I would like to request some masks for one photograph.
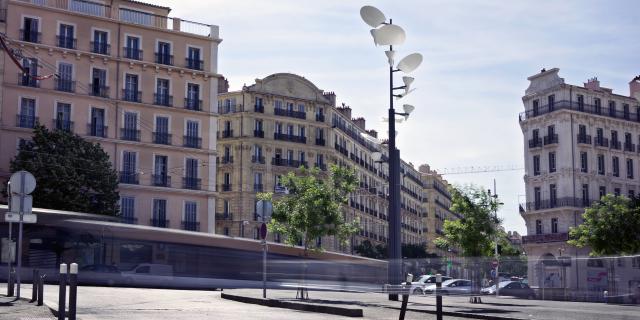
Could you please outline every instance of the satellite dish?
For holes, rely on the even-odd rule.
[[[405,31],[401,27],[397,25],[384,25],[377,29],[372,29],[371,33],[374,39],[375,45],[400,45],[405,42],[406,36]]]
[[[364,22],[370,26],[376,28],[385,22],[386,18],[384,14],[378,9],[372,6],[363,6],[360,10],[360,14]]]
[[[423,58],[421,54],[419,53],[414,53],[407,56],[401,60],[398,64],[397,68],[402,71],[406,73],[409,73],[416,69],[422,62]]]

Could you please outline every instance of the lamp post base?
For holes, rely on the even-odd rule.
[[[388,299],[389,297],[389,301],[399,301],[399,297],[398,294],[389,294]]]

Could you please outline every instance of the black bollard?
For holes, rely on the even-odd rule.
[[[58,316],[58,320],[65,320],[66,306],[66,296],[67,274],[68,270],[67,268],[67,264],[64,263],[60,264],[59,281],[59,295]]]
[[[69,309],[68,320],[76,320],[76,314],[77,292],[77,287],[78,265],[75,263],[70,264],[69,285]]]
[[[413,275],[411,274],[407,274],[406,281],[402,287],[401,289],[402,291],[402,301],[399,319],[404,320],[407,308],[408,301],[409,295],[409,291],[411,287],[411,283],[413,280]]]
[[[37,269],[33,269],[32,276],[32,299],[31,297],[30,303],[34,302],[37,300],[38,284],[37,286],[39,276],[39,272]]]
[[[7,295],[8,297],[12,297],[14,296],[15,282],[15,269],[12,268],[10,272],[9,273],[8,285],[7,290],[8,290]]]
[[[436,299],[436,320],[442,320],[443,316],[442,311],[442,299],[441,290],[440,292],[442,285],[442,275],[440,274],[436,274],[436,294],[437,292]]]
[[[46,274],[41,276],[40,276],[38,280],[38,291],[37,304],[38,306],[42,306],[43,304],[43,299],[44,295],[43,291],[44,287],[44,280],[46,276]]]

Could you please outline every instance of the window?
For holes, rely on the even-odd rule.
[[[257,192],[262,192],[263,190],[263,175],[261,172],[258,172],[254,173],[254,191]]]
[[[23,24],[21,32],[21,40],[29,42],[38,43],[40,42],[39,22],[39,18],[24,17]]]
[[[550,152],[549,155],[549,172],[551,173],[556,172],[556,156],[555,152]]]
[[[628,159],[626,160],[627,178],[629,179],[633,179],[634,177],[633,161],[632,159]]]
[[[618,177],[620,176],[619,169],[619,159],[617,156],[613,156],[612,159],[612,167],[613,175],[614,177]]]
[[[137,153],[130,151],[123,151],[122,172],[120,172],[120,182],[128,184],[138,184],[137,165]]]
[[[535,224],[536,228],[536,234],[539,235],[543,233],[543,229],[542,222],[541,220],[536,220]]]
[[[140,49],[140,38],[135,36],[127,36],[126,39],[126,44],[124,50],[124,54],[125,58],[137,60],[142,60],[143,58],[143,50]]]
[[[200,190],[200,179],[198,179],[198,159],[188,158],[186,160],[186,164],[184,182],[184,187],[187,189]]]
[[[189,83],[187,86],[187,96],[185,99],[185,107],[186,109],[195,110],[202,110],[202,101],[200,100],[200,96],[199,94],[200,90],[200,86],[197,84]]]
[[[73,80],[73,65],[68,63],[62,63],[62,62],[58,64],[58,77],[54,78],[55,82],[55,89],[59,91],[70,92],[75,92],[75,83]]]
[[[541,205],[541,191],[540,187],[535,187],[534,190],[534,204],[535,210],[539,210]]]
[[[201,57],[200,48],[188,47],[188,51],[186,60],[187,64],[187,68],[198,70],[202,70],[203,68],[203,60],[202,62]]]
[[[108,93],[109,89],[107,86],[107,72],[105,69],[93,68],[92,71],[92,81],[90,90],[91,90],[90,94],[94,96],[104,97],[108,97]]]
[[[35,99],[25,98],[21,98],[20,113],[18,116],[17,126],[23,128],[34,128],[38,120],[36,116],[36,112]]]
[[[604,155],[600,154],[597,156],[598,168],[598,174],[600,175],[604,175],[605,173],[605,160]]]
[[[537,116],[539,113],[539,99],[538,101],[537,99],[532,101],[532,108],[533,116]]]
[[[138,129],[138,113],[126,111],[124,114],[124,126],[121,130],[121,139],[125,140],[134,141],[140,141],[140,132]]]
[[[624,119],[629,120],[630,118],[629,108],[629,104],[623,104],[623,115]]]
[[[201,139],[199,136],[199,123],[194,120],[187,120],[186,125],[186,131],[184,139],[184,146],[194,148],[201,148]]]
[[[554,208],[557,204],[557,189],[555,184],[550,184],[549,189],[550,199],[549,197],[550,207]]]
[[[621,194],[621,189],[619,188],[614,188],[614,195],[616,196],[620,196]]]
[[[280,100],[275,100],[274,103],[274,108],[277,109],[283,109],[283,102]]]
[[[583,204],[584,206],[588,206],[590,205],[589,192],[589,188],[588,184],[583,184],[582,187],[582,194]]]
[[[39,81],[36,77],[38,74],[38,60],[35,58],[23,58],[22,62],[22,66],[24,70],[24,72],[19,78],[20,85],[24,86],[35,87],[39,87]]]
[[[540,175],[540,156],[538,155],[534,155],[533,158],[533,175],[535,176]]]
[[[152,177],[153,185],[156,186],[162,186],[166,187],[170,186],[170,183],[168,175],[168,157],[163,155],[154,155],[154,173]]]
[[[601,100],[598,98],[594,98],[594,103],[595,113],[597,114],[601,114],[602,112]]]
[[[121,218],[123,222],[128,223],[135,223],[135,199],[134,197],[130,197],[126,196],[128,197],[123,197],[122,196],[120,206],[121,204],[120,212],[121,210]]]
[[[551,233],[558,233],[558,218],[552,218],[551,221]]]
[[[59,34],[57,40],[58,47],[70,49],[76,49],[76,40],[74,34],[75,29],[73,25],[63,24],[59,24]]]
[[[99,137],[106,137],[106,131],[107,127],[105,125],[105,110],[100,108],[91,108],[91,121],[89,131],[89,135]]]
[[[599,189],[599,198],[601,198],[606,195],[606,187],[604,186],[600,186]]]
[[[588,172],[588,157],[586,152],[581,152],[580,154],[581,168],[581,172],[585,173]]]
[[[577,95],[578,110],[580,111],[584,111],[584,96],[582,95]]]
[[[156,90],[155,97],[154,101],[156,105],[169,106],[173,106],[172,96],[170,93],[170,83],[168,79],[162,79],[158,78],[156,82]]]
[[[165,116],[156,116],[155,126],[154,139],[154,143],[169,145],[171,144],[171,135],[169,132],[169,118]]]
[[[154,199],[153,202],[153,217],[152,222],[153,226],[160,227],[167,227],[168,223],[166,219],[166,209],[167,201],[164,199]]]
[[[184,206],[184,214],[183,229],[191,231],[198,231],[199,227],[199,223],[197,221],[197,202],[191,201],[185,201]]]
[[[553,95],[549,95],[548,98],[548,107],[550,112],[554,110],[555,104],[555,96]]]
[[[171,44],[167,42],[159,41],[158,40],[157,46],[156,59],[156,63],[167,65],[173,65],[173,56],[171,53]]]
[[[614,117],[616,116],[616,105],[615,101],[610,101],[608,102],[609,106],[609,116]]]
[[[110,46],[108,43],[108,32],[99,30],[94,30],[93,39],[93,43],[92,41],[91,48],[92,52],[105,55],[109,55],[110,53]]]
[[[58,102],[56,105],[56,109],[55,128],[59,130],[68,131],[73,131],[73,124],[71,120],[71,104]]]
[[[138,82],[139,78],[138,75],[132,74],[126,74],[125,79],[125,86],[124,93],[123,97],[125,101],[137,102],[141,102],[141,92],[139,92]]]

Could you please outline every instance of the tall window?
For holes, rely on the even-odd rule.
[[[255,172],[254,175],[254,191],[257,192],[262,192],[263,190],[263,174],[259,172]]]
[[[187,60],[187,68],[198,70],[202,70],[203,68],[203,62],[201,57],[200,48],[188,47]]]
[[[156,62],[156,63],[168,65],[173,65],[173,56],[171,53],[171,44],[167,42],[159,41],[157,45]]]
[[[140,141],[140,132],[138,129],[138,114],[134,112],[124,112],[124,125],[121,131],[121,137],[123,140],[136,141]]]
[[[108,97],[108,93],[107,80],[107,72],[105,69],[93,68],[92,71],[92,81],[90,90],[91,90],[90,94],[94,96],[104,97]]]
[[[550,152],[549,155],[549,172],[552,173],[556,172],[556,156],[555,152]]]
[[[197,148],[201,148],[201,139],[199,136],[199,123],[194,120],[187,120],[186,125],[186,133],[184,139],[184,144],[186,147]]]
[[[76,41],[74,33],[75,29],[73,25],[61,24],[59,25],[58,46],[62,48],[72,49],[76,49]]]
[[[549,111],[553,111],[555,106],[555,95],[549,95],[548,98],[548,105]]]
[[[198,177],[198,159],[188,158],[186,160],[186,164],[184,182],[184,187],[187,189],[191,189],[200,190],[200,180]]]
[[[532,101],[532,110],[533,116],[537,116],[539,113],[539,99],[538,101],[537,99]]]
[[[165,116],[159,116],[155,118],[155,126],[154,139],[154,143],[169,145],[171,144],[171,135],[169,132],[169,118]]]
[[[628,120],[630,119],[629,104],[623,104],[623,115],[624,119]]]
[[[55,126],[57,130],[71,131],[73,130],[72,126],[73,124],[71,121],[71,105],[67,103],[58,102],[56,105],[56,111]]]
[[[36,112],[35,99],[25,98],[21,98],[20,110],[20,114],[18,115],[18,119],[17,123],[18,127],[27,128],[34,128],[37,122]]]
[[[535,210],[539,210],[541,205],[541,191],[540,187],[535,187],[534,190],[534,202]]]
[[[583,204],[584,206],[588,206],[590,205],[589,190],[589,185],[587,184],[583,184],[582,187],[582,194]]]
[[[184,214],[183,229],[193,231],[198,231],[199,226],[197,222],[197,203],[194,201],[184,201]]]
[[[134,102],[141,102],[141,95],[139,92],[139,80],[138,75],[132,74],[126,74],[125,79],[124,100]]]
[[[91,46],[92,52],[105,55],[109,55],[110,53],[110,47],[108,43],[108,32],[99,30],[94,30],[94,36],[93,34],[94,39]]]
[[[200,98],[200,87],[198,84],[188,83],[187,88],[187,95],[186,99],[185,104],[186,109],[195,110],[201,110],[202,108],[202,102]]]
[[[581,172],[585,173],[588,172],[588,157],[586,152],[582,152],[580,153],[581,165]]]
[[[552,218],[551,221],[551,233],[558,233],[558,218]]]
[[[61,91],[67,92],[71,92],[75,91],[75,84],[73,81],[73,65],[69,63],[64,63],[62,62],[58,64],[58,77],[55,78],[55,89]]]
[[[598,168],[598,174],[600,175],[604,175],[605,173],[605,160],[604,155],[600,154],[597,156]]]
[[[39,81],[36,77],[38,74],[38,60],[35,58],[23,58],[22,63],[23,68],[24,72],[19,79],[20,85],[32,87],[39,87]]]
[[[599,199],[606,195],[606,187],[604,186],[600,186],[599,189]]]
[[[91,108],[91,122],[89,127],[89,133],[91,136],[102,137],[106,137],[105,115],[105,110],[100,108]]]
[[[540,156],[538,155],[534,155],[533,158],[533,175],[535,176],[540,175]]]
[[[550,184],[549,188],[550,200],[549,198],[550,203],[550,207],[555,207],[557,203],[557,189],[555,184]]]
[[[619,159],[617,156],[613,156],[612,159],[612,166],[613,176],[615,177],[619,177]]]
[[[40,42],[39,22],[38,18],[25,17],[23,21],[23,28],[21,31],[21,40],[29,42],[38,43]]]
[[[153,226],[160,227],[164,227],[164,228],[168,227],[168,222],[166,219],[166,207],[167,203],[166,199],[154,199],[153,202],[153,215],[152,222]]]
[[[580,111],[584,111],[584,95],[577,95],[577,99],[578,109]]]
[[[594,104],[595,112],[596,114],[600,114],[602,113],[602,109],[601,100],[598,98],[594,98]]]
[[[154,174],[152,177],[154,186],[169,186],[170,184],[168,173],[168,157],[163,155],[154,155]]]
[[[122,170],[120,174],[120,182],[128,184],[138,184],[137,165],[137,153],[132,151],[123,151]]]
[[[125,58],[137,60],[142,60],[143,56],[143,50],[140,49],[140,39],[139,37],[131,36],[127,36],[126,39],[126,45],[124,49],[124,52]]]
[[[173,103],[172,98],[173,98],[170,94],[170,83],[168,79],[161,79],[157,79],[156,87],[155,104],[165,106],[172,106]]]
[[[543,233],[542,222],[541,220],[536,220],[536,234],[539,235]]]
[[[628,179],[632,179],[634,178],[634,174],[633,159],[627,159],[626,162],[627,173],[627,177]]]
[[[135,198],[126,196],[127,197],[121,197],[121,201],[120,206],[121,204],[120,212],[121,210],[121,218],[123,222],[128,223],[135,223]]]
[[[609,115],[613,117],[617,116],[616,115],[616,106],[615,101],[609,101]]]

